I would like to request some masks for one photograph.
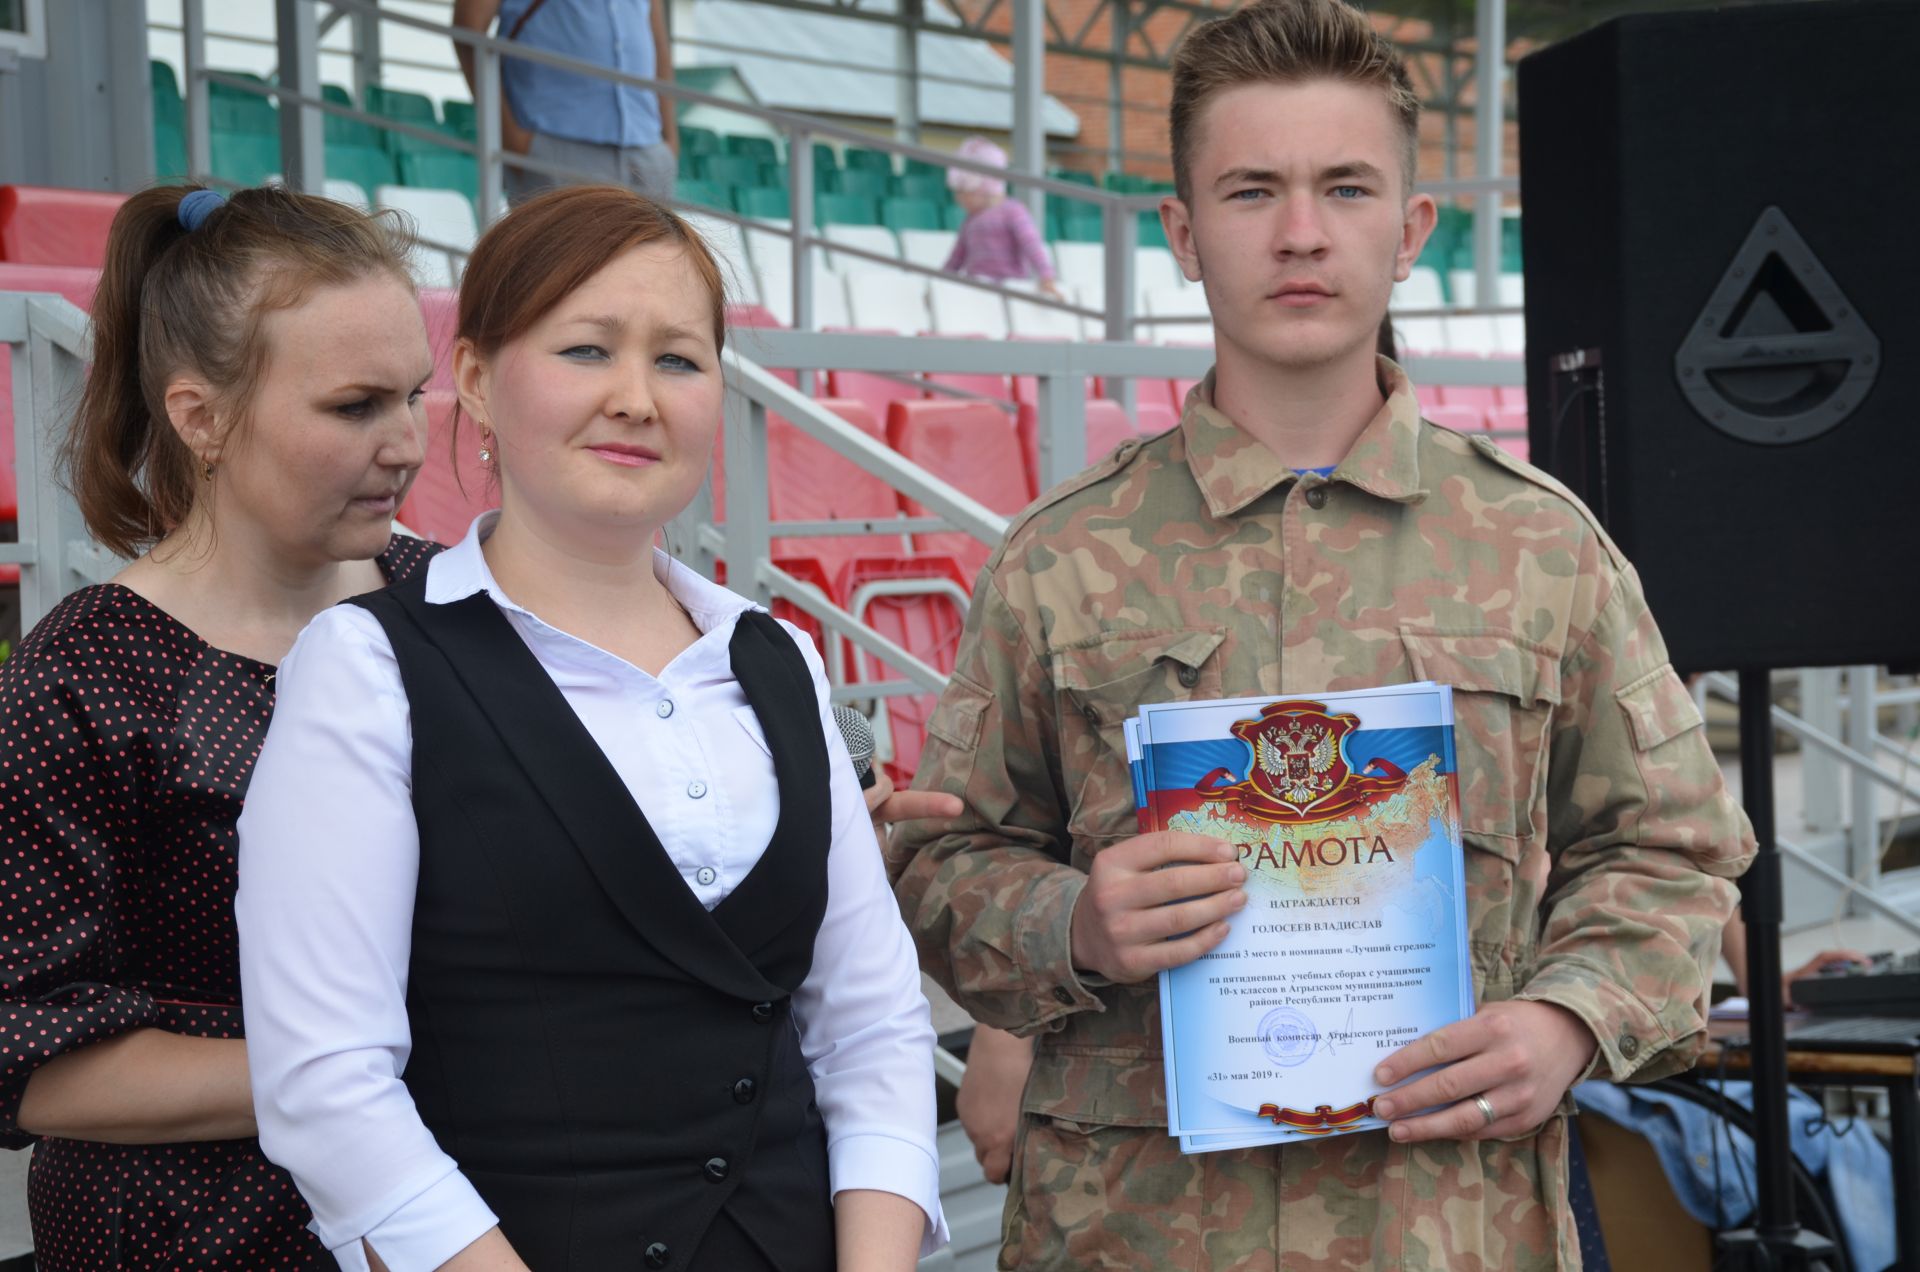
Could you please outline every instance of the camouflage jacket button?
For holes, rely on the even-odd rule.
[[[1636,1056],[1639,1048],[1638,1038],[1630,1034],[1622,1034],[1619,1038],[1617,1043],[1619,1051],[1624,1057],[1631,1059]]]
[[[1073,1005],[1074,997],[1071,991],[1063,986],[1056,986],[1052,992],[1056,1000],[1063,1005]]]
[[[1200,679],[1200,671],[1197,667],[1181,665],[1177,673],[1177,678],[1181,686],[1188,689],[1196,687]]]
[[[1315,486],[1306,492],[1305,499],[1310,508],[1317,510],[1324,509],[1328,499],[1326,486]]]

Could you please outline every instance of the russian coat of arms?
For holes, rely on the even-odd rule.
[[[1233,776],[1227,769],[1215,769],[1195,787],[1198,792],[1234,803],[1244,812],[1265,821],[1287,824],[1309,824],[1341,816],[1399,790],[1407,778],[1403,770],[1377,757],[1357,773],[1346,759],[1345,742],[1361,723],[1352,713],[1330,714],[1322,703],[1296,700],[1268,704],[1257,718],[1235,722],[1230,732],[1252,749],[1246,779],[1222,785],[1221,779]]]

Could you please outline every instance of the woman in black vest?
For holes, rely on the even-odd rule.
[[[282,665],[280,703],[241,823],[242,968],[261,1143],[310,1200],[318,1234],[346,1269],[695,1269],[701,1272],[904,1272],[946,1237],[939,1208],[928,1012],[851,765],[829,715],[820,660],[798,634],[651,547],[705,477],[721,412],[722,282],[712,256],[678,216],[622,189],[586,186],[543,195],[509,214],[475,246],[461,294],[455,380],[502,502],[416,581],[322,614]]]

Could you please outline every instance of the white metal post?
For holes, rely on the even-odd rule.
[[[504,185],[501,132],[501,66],[496,48],[487,46],[475,49],[475,114],[479,202],[478,217],[483,228],[491,222],[501,204]]]
[[[1041,489],[1049,489],[1085,467],[1088,461],[1086,434],[1086,378],[1081,375],[1058,374],[1038,376],[1038,482]]]
[[[809,241],[814,232],[814,172],[812,156],[812,135],[805,129],[796,128],[789,137],[790,224],[792,233],[792,269],[793,321],[796,329],[813,329],[812,246]]]
[[[900,0],[902,23],[896,30],[896,103],[895,138],[904,143],[918,145],[921,139],[921,124],[919,104],[920,66],[918,38],[920,22],[923,16],[923,0]]]
[[[1817,748],[1803,748],[1801,755],[1804,819],[1807,829],[1823,832],[1837,831],[1841,826],[1840,765],[1833,755]],[[1807,668],[1798,673],[1801,717],[1811,726],[1831,736],[1841,737],[1841,720],[1838,701],[1841,676],[1837,668]]]
[[[358,108],[365,109],[368,97],[367,89],[380,83],[382,54],[381,24],[378,18],[370,14],[355,12],[350,15],[353,61],[352,82],[355,103]]]
[[[320,96],[317,18],[312,0],[276,0],[279,84],[297,95],[316,97]],[[283,96],[280,107],[280,124],[282,175],[288,187],[317,195],[323,191],[325,178],[324,125],[320,111]]]
[[[1870,892],[1880,884],[1880,848],[1879,791],[1858,771],[1850,770],[1848,782],[1850,803],[1848,873]],[[1845,740],[1851,747],[1870,756],[1877,752],[1878,718],[1877,692],[1879,668],[1875,666],[1855,666],[1847,669],[1847,732]],[[1849,909],[1857,911],[1850,894]]]
[[[1503,168],[1505,125],[1504,101],[1506,36],[1506,0],[1480,0],[1476,5],[1476,176],[1488,180],[1500,177]],[[1491,309],[1499,304],[1499,278],[1502,242],[1502,196],[1497,190],[1487,189],[1477,197],[1474,225],[1476,306]]]
[[[203,75],[207,68],[206,45],[205,0],[182,0],[185,143],[189,175],[196,180],[204,180],[211,171],[209,86]]]
[[[764,405],[738,392],[727,393],[724,408],[727,519],[724,530],[727,586],[761,605],[771,605],[772,593],[760,572],[761,561],[770,561],[770,511],[767,461],[767,412]]]
[[[1046,28],[1045,0],[1014,0],[1012,38],[1014,82],[1012,132],[1013,145],[1012,170],[1035,176],[1045,176],[1046,156],[1043,114],[1044,95]],[[1045,227],[1045,194],[1035,187],[1016,187],[1010,194],[1024,204],[1040,226]]]

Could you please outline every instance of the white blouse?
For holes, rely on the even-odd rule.
[[[267,1157],[288,1169],[315,1214],[311,1227],[349,1272],[364,1268],[363,1237],[393,1272],[429,1272],[493,1227],[497,1219],[423,1124],[400,1077],[411,1049],[405,999],[419,846],[411,798],[412,741],[407,696],[381,624],[360,606],[340,605],[317,616],[279,668],[278,700],[240,819],[238,918],[245,1027],[260,1139]],[[771,754],[730,666],[729,640],[749,602],[657,553],[654,569],[703,634],[656,677],[539,619],[500,591],[479,548],[497,514],[488,514],[427,568],[426,601],[445,605],[484,590],[522,637],[624,781],[691,890],[710,910],[746,877],[770,840],[780,808]],[[922,1254],[946,1244],[935,1139],[933,1033],[911,943],[895,904],[850,758],[830,715],[824,670],[810,641],[789,626],[813,674],[832,771],[828,901],[809,974],[793,996],[793,1015],[827,1132],[831,1190],[874,1189],[908,1197],[927,1214]]]

